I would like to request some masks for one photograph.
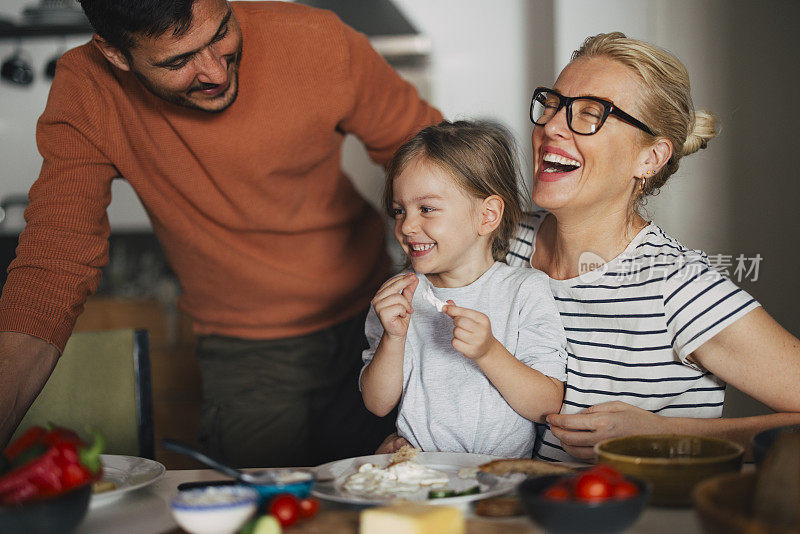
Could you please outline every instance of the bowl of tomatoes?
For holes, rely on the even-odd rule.
[[[646,504],[650,493],[650,485],[641,480],[625,476],[611,466],[599,465],[568,476],[554,475],[526,479],[518,487],[518,492],[523,509],[531,518],[548,532],[559,534],[567,534],[591,532],[600,534],[618,532],[627,528],[636,521]]]

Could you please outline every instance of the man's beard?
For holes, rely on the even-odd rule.
[[[215,86],[215,84],[208,84],[201,82],[197,85],[182,93],[166,92],[155,86],[144,76],[135,70],[133,72],[142,85],[153,95],[163,100],[179,106],[206,112],[211,113],[220,113],[232,105],[235,101],[238,95],[238,81],[239,67],[242,55],[242,45],[240,41],[239,47],[235,55],[230,62],[230,74],[228,78],[229,87],[222,93],[214,98],[229,99],[221,108],[208,109],[192,101],[189,97],[191,93]],[[215,100],[211,99],[206,102],[212,102]]]

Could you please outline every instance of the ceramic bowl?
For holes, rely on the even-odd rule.
[[[549,475],[535,478],[528,478],[519,485],[517,490],[524,512],[549,533],[560,534],[583,534],[589,532],[598,534],[620,532],[634,523],[641,513],[646,504],[649,493],[649,484],[631,477],[625,477],[638,486],[640,491],[636,496],[622,499],[609,499],[599,502],[588,502],[575,500],[555,501],[542,497],[543,492],[564,475]]]
[[[231,534],[237,531],[257,510],[259,494],[252,488],[240,485],[230,486],[212,486],[183,491],[179,492],[170,502],[173,516],[180,527],[191,534]]]
[[[274,496],[281,493],[290,493],[301,499],[308,497],[316,481],[316,477],[312,471],[301,469],[279,468],[267,469],[275,472],[278,482],[271,484],[254,484],[249,486],[258,492],[261,504],[270,499]]]
[[[32,501],[17,506],[0,506],[0,531],[4,534],[28,534],[32,533],[51,534],[63,534],[71,532],[75,529],[85,516],[91,497],[91,484],[87,483],[60,495]]]
[[[790,433],[800,433],[800,425],[790,425],[767,429],[755,435],[752,441],[753,454],[756,465],[760,466],[767,454],[767,451],[771,448],[775,441],[777,436],[785,432]]]
[[[616,468],[621,472],[644,480],[652,484],[651,504],[667,506],[687,506],[691,504],[691,492],[697,483],[707,478],[724,473],[740,471],[745,448],[735,442],[716,438],[682,435],[635,435],[619,438],[610,439],[595,445],[595,451],[601,463],[606,463]]]
[[[755,517],[753,513],[753,504],[755,493],[757,472],[731,473],[707,479],[697,485],[692,495],[696,513],[699,518],[704,531],[709,534],[796,534],[798,529],[791,529],[768,523]]]

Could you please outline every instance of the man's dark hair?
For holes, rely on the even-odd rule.
[[[127,55],[129,50],[135,45],[135,34],[153,37],[158,37],[171,29],[174,36],[180,35],[188,30],[192,21],[192,6],[196,0],[79,0],[86,15],[93,27],[95,32],[107,42]]]

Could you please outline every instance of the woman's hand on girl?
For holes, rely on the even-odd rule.
[[[477,360],[484,356],[498,343],[491,330],[491,324],[488,316],[480,312],[473,310],[456,306],[453,300],[448,300],[443,312],[453,318],[454,324],[452,347],[472,360]]]
[[[577,414],[550,414],[546,419],[554,436],[560,440],[565,452],[578,459],[591,460],[595,457],[593,448],[596,443],[612,438],[635,434],[659,433],[665,418],[624,402],[614,401],[592,406]]]
[[[420,281],[414,273],[407,273],[388,280],[378,291],[372,301],[373,306],[384,329],[384,333],[391,338],[405,338],[413,311],[412,304],[413,295]]]

